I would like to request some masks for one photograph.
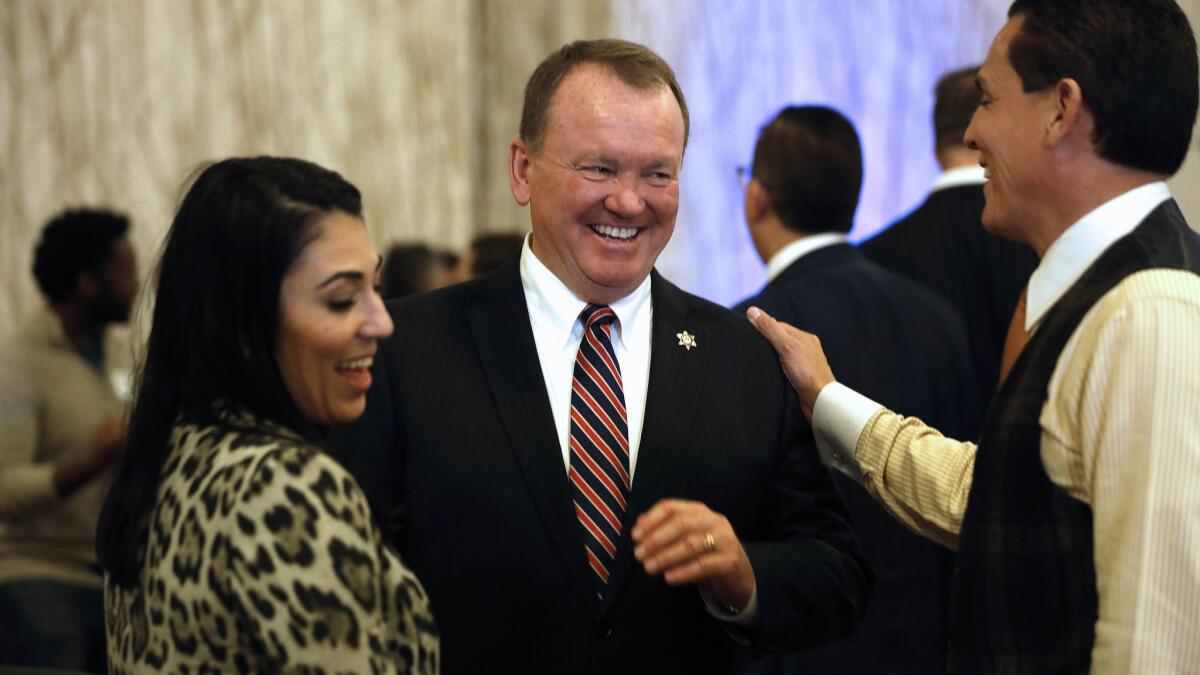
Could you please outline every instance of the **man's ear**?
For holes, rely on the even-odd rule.
[[[1071,78],[1062,78],[1048,94],[1051,98],[1047,102],[1052,114],[1046,128],[1044,138],[1047,145],[1057,145],[1066,139],[1080,138],[1090,145],[1092,141],[1093,120],[1084,102],[1081,89],[1077,81]]]
[[[513,140],[510,146],[509,171],[510,177],[510,187],[515,201],[522,206],[528,205],[531,197],[531,191],[529,181],[530,157],[526,144],[520,137]]]
[[[76,297],[86,300],[90,300],[96,297],[100,293],[101,283],[99,278],[96,273],[89,271],[82,271],[76,274],[75,285],[75,291]]]
[[[771,201],[770,196],[761,182],[756,179],[751,179],[746,188],[744,204],[744,213],[747,224],[753,226],[761,222],[771,207]]]

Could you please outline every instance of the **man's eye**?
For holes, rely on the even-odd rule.
[[[611,177],[613,171],[607,167],[601,166],[585,166],[580,168],[580,170],[587,178],[600,179]]]
[[[648,175],[648,180],[651,185],[658,186],[665,186],[670,182],[673,177],[672,174],[665,172],[653,172]]]

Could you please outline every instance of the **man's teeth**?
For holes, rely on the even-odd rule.
[[[339,362],[336,366],[339,369],[363,369],[370,368],[373,362],[373,357],[366,357]]]
[[[601,225],[595,225],[591,227],[598,233],[612,238],[621,239],[629,239],[637,235],[637,228],[624,228]]]

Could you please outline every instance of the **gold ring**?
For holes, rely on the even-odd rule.
[[[712,533],[706,533],[704,540],[704,548],[706,553],[713,553],[716,549],[716,545],[715,538]]]

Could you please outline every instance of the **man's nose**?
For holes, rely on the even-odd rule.
[[[632,218],[640,214],[645,208],[645,200],[637,193],[635,186],[624,181],[617,181],[615,189],[609,194],[605,201],[606,208],[622,218]]]
[[[980,150],[976,142],[975,125],[976,116],[973,114],[967,128],[964,133],[963,142],[967,147],[973,150]]]

